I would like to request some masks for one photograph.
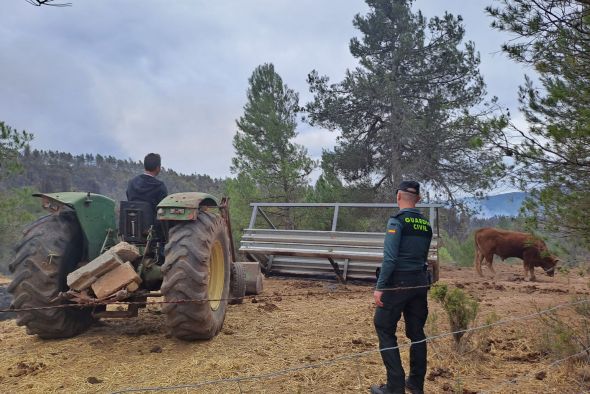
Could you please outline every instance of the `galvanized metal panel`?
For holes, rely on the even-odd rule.
[[[241,243],[240,251],[251,255],[262,262],[267,262],[268,273],[278,275],[301,275],[318,277],[323,276],[334,278],[334,270],[327,257],[332,258],[338,265],[341,272],[346,271],[346,279],[375,280],[375,271],[381,264],[383,257],[384,232],[346,232],[336,231],[340,208],[398,208],[397,204],[383,203],[252,203],[253,210],[249,228],[245,230]],[[259,229],[255,229],[256,217],[260,207],[280,207],[334,208],[332,223],[332,231]],[[417,208],[428,208],[430,220],[433,225],[438,219],[437,211],[441,204],[419,204]],[[438,234],[434,234],[428,257],[429,261],[437,261]]]
[[[348,247],[358,248],[363,247],[371,250],[375,249],[382,250],[385,236],[384,233],[378,233],[338,232],[293,230],[247,229],[244,233],[242,240],[242,245],[275,244],[280,247],[293,244],[308,245],[317,245],[317,250],[324,250],[324,246],[335,246],[334,250]],[[437,239],[433,238],[431,248],[437,248]]]
[[[356,280],[375,280],[375,270],[381,265],[383,257],[383,249],[384,233],[335,232],[294,230],[250,229],[245,231],[241,244],[240,251],[250,253],[264,261],[268,256],[273,255],[272,266],[268,273],[282,276],[297,275],[320,277],[324,276],[332,278],[334,274],[333,268],[326,257],[331,256],[343,271],[348,258],[347,279]],[[434,238],[429,255],[429,259],[436,259],[436,240]]]

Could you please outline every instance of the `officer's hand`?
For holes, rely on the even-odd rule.
[[[381,299],[383,292],[384,291],[380,291],[376,290],[374,292],[374,299],[377,306],[382,307],[383,307],[383,303],[382,303]]]

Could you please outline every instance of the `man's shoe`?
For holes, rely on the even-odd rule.
[[[386,384],[384,384],[379,386],[377,385],[371,385],[370,390],[371,394],[404,394],[404,392],[402,391],[392,391],[388,389]]]
[[[407,391],[412,394],[424,394],[424,390],[413,384],[411,380],[407,379],[405,382],[406,387],[405,385],[406,391]]]

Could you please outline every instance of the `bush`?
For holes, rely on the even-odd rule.
[[[438,314],[434,311],[430,311],[428,315],[427,320],[425,326],[425,331],[427,336],[435,336],[439,334],[438,325]]]
[[[443,234],[443,240],[444,248],[450,257],[451,261],[452,261],[459,266],[464,267],[469,267],[473,265],[475,250],[474,242],[472,234],[464,240],[457,239],[449,236],[447,234]],[[439,254],[441,249],[440,247]]]
[[[539,318],[544,327],[541,331],[541,335],[537,337],[537,350],[542,353],[546,354],[555,359],[560,359],[579,352],[590,347],[590,299],[577,296],[572,299],[573,303],[580,302],[572,308],[576,312],[575,319],[571,320],[566,320],[555,311],[549,314],[541,315]]]
[[[453,263],[454,263],[454,261],[452,257],[447,248],[443,247],[440,247],[438,251],[438,257],[440,262],[444,264]]]
[[[462,349],[462,338],[466,332],[455,332],[468,329],[469,325],[474,322],[478,311],[478,302],[461,289],[453,287],[449,288],[446,284],[438,283],[431,288],[430,293],[431,297],[442,304],[448,316],[451,329],[455,343],[455,347],[458,351]]]

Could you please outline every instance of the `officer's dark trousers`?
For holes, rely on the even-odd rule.
[[[413,342],[425,340],[424,327],[428,315],[427,300],[427,288],[421,288],[411,290],[385,291],[382,297],[383,307],[377,307],[374,318],[374,322],[379,341],[380,350],[398,346],[396,334],[397,324],[403,312],[405,322],[406,336]],[[396,393],[404,393],[405,383],[405,374],[401,362],[399,349],[380,351],[387,373],[387,387],[389,391]],[[423,388],[426,371],[427,347],[425,341],[410,346],[410,370],[409,379],[414,386]],[[394,272],[393,278],[388,285],[389,288],[420,286],[427,285],[427,273],[419,271],[410,273],[402,272]]]

